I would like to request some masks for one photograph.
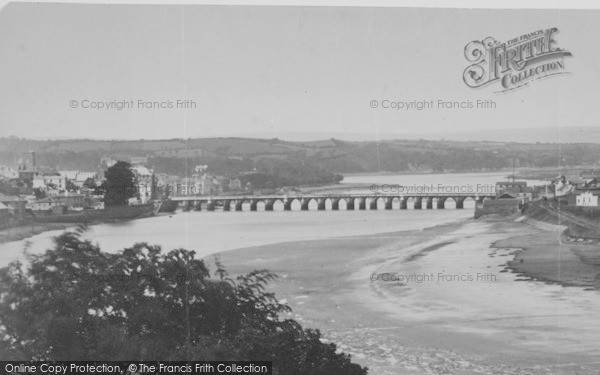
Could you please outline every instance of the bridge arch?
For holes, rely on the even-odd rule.
[[[386,201],[389,199],[387,197],[379,196],[374,196],[369,198],[369,209],[372,210],[384,209],[386,205]]]
[[[284,202],[283,203],[283,198],[275,197],[277,198],[269,198],[265,200],[265,211],[272,211],[276,210],[279,211],[283,210]]]
[[[253,211],[264,211],[265,209],[265,204],[266,200],[263,198],[252,198],[250,201],[250,210]]]
[[[293,206],[297,206],[299,203],[298,202],[295,198],[290,198],[286,197],[282,199],[283,206],[283,210],[286,211],[291,211]],[[297,207],[295,208],[298,209]]]
[[[331,198],[331,209],[334,210],[346,210],[347,206],[347,202],[346,199],[339,197],[335,197],[337,198]]]
[[[436,209],[446,209],[445,204],[448,198],[449,197],[440,196],[435,198],[436,203],[435,204]]]
[[[347,198],[342,198],[346,203],[346,210],[353,210],[358,209],[358,207],[359,201],[357,197],[345,197]]]
[[[402,207],[402,203],[406,201],[405,200],[404,197],[396,196],[391,196],[386,199],[386,209],[401,209]]]
[[[442,197],[438,197],[437,206],[438,209],[452,209],[456,208],[457,199],[459,199],[457,197],[447,196],[440,196]]]
[[[420,196],[410,196],[405,198],[406,209],[412,209],[416,210],[426,208],[427,199]]]
[[[318,200],[312,197],[308,197],[306,198],[301,198],[301,210],[305,211],[318,209]]]
[[[234,206],[236,212],[237,211],[243,211],[244,202],[245,204],[246,200],[243,198],[242,198],[235,200]]]
[[[318,210],[332,210],[333,208],[333,204],[335,200],[335,198],[329,197],[323,197],[318,199]]]
[[[474,208],[476,204],[477,200],[477,197],[473,196],[462,196],[464,197],[459,197],[455,198],[456,202],[456,208],[459,209],[470,208]]]

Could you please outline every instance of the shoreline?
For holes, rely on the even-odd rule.
[[[547,233],[512,237],[495,242],[492,247],[496,249],[513,248],[513,259],[506,263],[506,269],[520,277],[522,281],[531,280],[553,285],[559,285],[563,287],[581,287],[587,290],[600,290],[600,256],[597,243],[580,243],[569,239],[566,234],[567,228],[529,219],[525,222],[537,226],[555,227],[552,231],[556,234],[555,239]]]
[[[13,227],[0,230],[0,245],[12,242],[21,241],[46,232],[58,230],[68,230],[83,225],[85,225],[82,223],[43,222],[35,222],[17,227]],[[144,217],[123,219],[116,219],[94,220],[85,224],[88,227],[101,224],[108,224],[123,223],[148,217],[149,216]],[[154,214],[150,217],[156,217],[164,215],[173,215],[173,213],[165,213],[163,214]]]

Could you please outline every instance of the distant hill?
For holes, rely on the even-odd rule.
[[[240,137],[253,138],[267,138],[276,136],[289,141],[302,142],[333,138],[348,141],[375,141],[401,139],[410,140],[416,140],[420,139],[429,140],[477,141],[532,143],[600,143],[600,127],[548,127],[542,129],[536,128],[508,129],[442,132],[430,133],[418,133],[396,134],[383,133],[379,134],[373,133],[349,133],[321,132],[316,133],[292,132],[286,132],[279,134],[239,134]]]
[[[587,135],[587,143],[523,143],[503,141],[398,139],[381,139],[377,141],[347,141],[334,138],[308,141],[288,141],[275,138],[266,139],[254,138],[206,138],[155,140],[91,140],[81,139],[59,140],[30,140],[13,138],[0,138],[0,163],[9,164],[28,150],[35,150],[38,164],[64,169],[97,170],[101,168],[100,159],[104,157],[127,160],[134,156],[145,156],[158,173],[189,175],[197,164],[208,165],[210,172],[219,175],[234,177],[250,172],[262,174],[281,184],[317,183],[336,180],[335,173],[416,172],[460,172],[493,171],[514,166],[540,168],[600,164],[600,138]],[[581,127],[579,131],[572,131],[572,140],[577,133],[583,138]],[[510,132],[505,132],[505,137],[510,138]]]
[[[431,135],[426,139],[438,140],[442,139],[460,141],[482,141],[505,142],[530,143],[600,143],[600,128],[588,127],[548,127],[541,129],[532,128],[516,129],[502,129],[492,130],[470,131],[444,132],[435,135]],[[420,135],[413,135],[412,139],[416,139]]]

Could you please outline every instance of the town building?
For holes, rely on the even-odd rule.
[[[520,199],[521,203],[525,203],[531,201],[533,197],[533,189],[527,186],[527,182],[523,181],[503,181],[501,182],[497,182],[495,188],[496,195],[498,198],[505,194],[508,194],[515,198]]]
[[[28,183],[30,183],[38,173],[36,170],[28,169],[26,167],[22,166],[17,166],[18,179],[21,181]]]
[[[483,216],[492,214],[503,215],[507,215],[518,214],[520,211],[520,206],[522,203],[522,199],[508,193],[504,193],[499,195],[496,199],[487,199],[480,203],[476,203],[475,218]]]
[[[35,175],[37,175],[37,170],[35,152],[32,150],[25,152],[21,158],[15,159],[14,165],[0,165],[0,177],[6,180],[18,180],[23,183],[28,184],[32,181]]]
[[[19,166],[1,165],[0,168],[0,178],[7,180],[17,180],[21,181],[25,183],[30,183],[33,179],[37,172],[34,170],[27,169],[23,166]]]
[[[50,195],[54,195],[59,194],[67,189],[67,177],[58,173],[54,173],[52,174],[45,174],[34,177],[33,182],[33,189],[39,189],[46,192]]]
[[[553,183],[555,187],[555,197],[558,197],[567,196],[573,192],[576,188],[576,186],[569,181],[567,180],[565,176],[561,176],[558,180],[553,182]]]
[[[598,195],[594,195],[591,191],[585,191],[578,194],[574,194],[575,200],[575,204],[576,206],[587,207],[598,207]]]
[[[205,174],[196,180],[199,182],[197,183],[199,195],[203,195],[204,196],[209,195],[213,195],[218,194],[218,183],[211,175]]]
[[[135,176],[138,190],[138,196],[141,202],[142,203],[146,203],[151,200],[155,198],[155,193],[156,182],[153,170],[143,166],[133,166],[132,170]]]
[[[214,178],[206,173],[201,176],[187,177],[183,178],[172,186],[175,195],[186,196],[203,196],[216,195],[220,193],[220,183]]]
[[[86,199],[85,195],[81,194],[64,194],[60,195],[56,195],[34,201],[28,204],[28,208],[34,211],[53,211],[53,213],[58,213],[63,209],[54,210],[55,207],[64,207],[71,211],[80,211],[86,207]]]
[[[568,204],[570,205],[582,207],[599,207],[600,185],[600,178],[594,178],[585,183],[579,187],[572,190],[568,197]]]
[[[496,183],[496,195],[500,195],[505,193],[509,193],[523,192],[527,191],[527,182],[523,181],[502,181]]]
[[[583,186],[586,189],[599,189],[600,191],[600,178],[593,178],[585,183]]]
[[[29,204],[27,208],[35,212],[44,211],[51,211],[53,207],[62,205],[60,202],[56,201],[51,197],[36,200]]]
[[[242,190],[242,184],[240,179],[236,178],[232,179],[231,178],[228,185],[229,191],[236,192],[237,192]]]

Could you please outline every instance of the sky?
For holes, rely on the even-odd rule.
[[[600,33],[600,10],[494,10],[340,7],[168,5],[119,5],[10,3],[0,10],[0,135],[34,138],[154,139],[247,135],[282,137],[290,133],[330,134],[383,134],[401,137],[406,134],[529,128],[597,127],[600,113],[600,72],[595,65],[600,56],[600,46],[595,39]],[[463,53],[467,43],[491,36],[502,42],[530,32],[557,26],[556,44],[574,55],[564,59],[567,74],[543,79],[517,90],[499,93],[498,83],[473,90],[463,82],[463,72],[469,64]],[[402,110],[383,108],[385,103],[421,101],[467,102],[494,101],[497,108]],[[95,106],[128,102],[131,108],[91,108]],[[188,108],[177,108],[177,101],[191,101]],[[154,102],[174,108],[146,108]]]

